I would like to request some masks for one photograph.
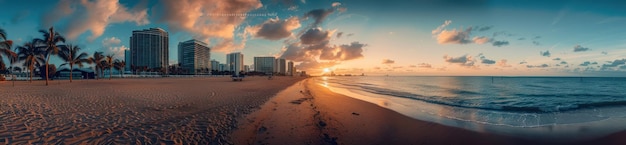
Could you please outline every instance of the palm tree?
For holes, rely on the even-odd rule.
[[[0,49],[10,49],[11,45],[12,47],[13,41],[11,40],[7,40],[7,35],[4,29],[0,28]]]
[[[123,60],[120,61],[119,59],[116,59],[114,63],[114,67],[120,71],[120,77],[124,78],[123,77],[123,71],[126,65],[126,62]]]
[[[103,78],[105,78],[106,74],[105,75],[106,69],[107,71],[110,67],[107,61],[106,60],[106,56],[103,58],[105,59],[100,62],[102,68],[100,70],[100,76]]]
[[[6,36],[7,36],[6,32],[2,29],[0,27],[0,64],[1,62],[3,66],[4,64],[4,60],[2,56],[3,55],[7,56],[10,61],[10,63],[14,63],[16,59],[17,56],[15,52],[14,53],[11,49],[13,42],[14,41],[8,40],[7,40]]]
[[[103,61],[104,57],[103,52],[96,52],[98,51],[94,52],[93,56],[89,58],[88,59],[90,63],[95,63],[95,73],[96,73],[95,75],[97,80],[99,79],[98,72],[99,68],[101,71],[103,67],[101,62]]]
[[[44,55],[46,59],[46,64],[45,62],[46,68],[46,76],[45,74],[46,80],[46,85],[48,85],[49,78],[48,76],[49,72],[48,70],[50,55],[54,55],[58,54],[59,50],[59,47],[57,47],[57,43],[61,42],[65,43],[65,38],[62,36],[57,32],[55,32],[53,27],[50,27],[48,31],[44,30],[40,30],[39,32],[43,34],[44,38],[45,39],[37,39],[37,40],[46,45],[42,48],[45,53],[44,54]]]
[[[12,72],[13,71],[20,73],[22,72],[22,68],[18,67],[13,67],[13,68]]]
[[[82,68],[83,67],[83,63],[90,63],[88,59],[88,54],[84,52],[80,53],[78,52],[82,49],[80,47],[70,44],[66,44],[68,45],[61,45],[62,50],[59,54],[59,57],[67,63],[61,64],[61,66],[60,67],[64,65],[68,65],[69,63],[70,69],[70,84],[72,81],[73,67],[75,64]]]
[[[11,47],[13,42],[11,40],[7,40],[7,35],[4,29],[0,28],[0,48],[7,49]]]
[[[110,54],[106,56],[106,60],[109,70],[109,80],[111,80],[112,73],[112,69],[114,66],[113,67],[114,59],[114,54]]]
[[[149,70],[150,69],[146,66],[140,66],[139,71],[141,75],[142,72],[145,76]]]
[[[131,64],[130,67],[131,70],[133,75],[136,75],[135,70],[136,69],[135,65]]]
[[[24,66],[27,67],[30,72],[30,82],[32,82],[33,71],[36,66],[39,67],[41,62],[44,62],[44,58],[43,54],[40,49],[39,50],[40,46],[35,39],[31,42],[27,42],[22,46],[18,46],[16,49],[18,53],[17,54],[17,59],[20,61],[24,61]]]

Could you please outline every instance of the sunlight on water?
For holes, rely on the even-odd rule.
[[[626,120],[626,107],[624,107],[626,93],[617,88],[626,87],[622,79],[602,78],[590,78],[586,80],[594,82],[590,84],[578,82],[578,78],[498,78],[492,84],[491,77],[322,77],[323,85],[336,92],[385,107],[413,118],[476,131],[487,132],[492,132],[529,138],[540,138],[551,139],[567,137],[575,137],[580,139],[596,137],[626,129],[626,125],[621,123],[617,125],[613,122]]]
[[[328,88],[328,84],[327,79],[329,79],[325,76],[323,77],[322,78],[322,82],[321,83],[323,84],[320,84],[324,87]]]

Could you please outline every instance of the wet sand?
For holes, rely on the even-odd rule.
[[[263,105],[261,109],[250,114],[240,121],[239,129],[232,134],[233,142],[237,144],[521,144],[626,144],[626,133],[622,132],[598,139],[579,142],[532,140],[518,138],[488,133],[481,133],[414,119],[371,103],[359,100],[333,92],[326,88],[316,83],[314,79],[307,79],[283,91]]]
[[[11,81],[0,82],[0,144],[155,144],[173,144],[186,143],[209,144],[231,144],[229,135],[231,131],[237,127],[237,118],[242,118],[248,113],[252,112],[281,90],[304,78],[278,77],[272,80],[268,80],[264,77],[249,77],[240,82],[234,82],[228,77],[212,77],[210,78],[154,78],[146,79],[138,78],[132,79],[74,80],[73,84],[66,80],[59,80],[51,81],[49,86],[45,86],[45,82],[41,81],[20,81],[16,82],[14,88]]]

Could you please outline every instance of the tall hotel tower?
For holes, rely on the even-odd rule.
[[[188,73],[193,74],[197,74],[198,70],[204,71],[207,70],[211,70],[210,53],[210,49],[206,43],[194,39],[183,42],[178,43],[178,61],[181,65],[183,69],[187,70]]]
[[[167,68],[169,64],[169,49],[168,51],[169,41],[168,32],[160,28],[149,28],[151,29],[137,30],[133,31],[130,40],[131,59],[130,64],[139,67],[148,67],[149,69],[156,68]]]
[[[235,53],[231,53],[227,54],[227,64],[225,64],[229,67],[226,69],[233,72],[236,74],[240,73],[239,72],[244,70],[244,63],[243,65],[244,57],[243,59],[244,55],[239,52],[233,52]]]

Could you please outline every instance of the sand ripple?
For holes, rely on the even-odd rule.
[[[237,118],[252,111],[276,93],[300,79],[296,78],[280,78],[269,81],[262,78],[248,78],[242,82],[232,82],[226,78],[169,78],[167,79],[140,79],[75,81],[71,84],[66,81],[48,86],[42,86],[42,82],[17,82],[15,88],[5,84],[0,84],[0,138],[0,144],[163,144],[181,144],[185,143],[204,144],[232,144],[227,136],[236,126]]]

